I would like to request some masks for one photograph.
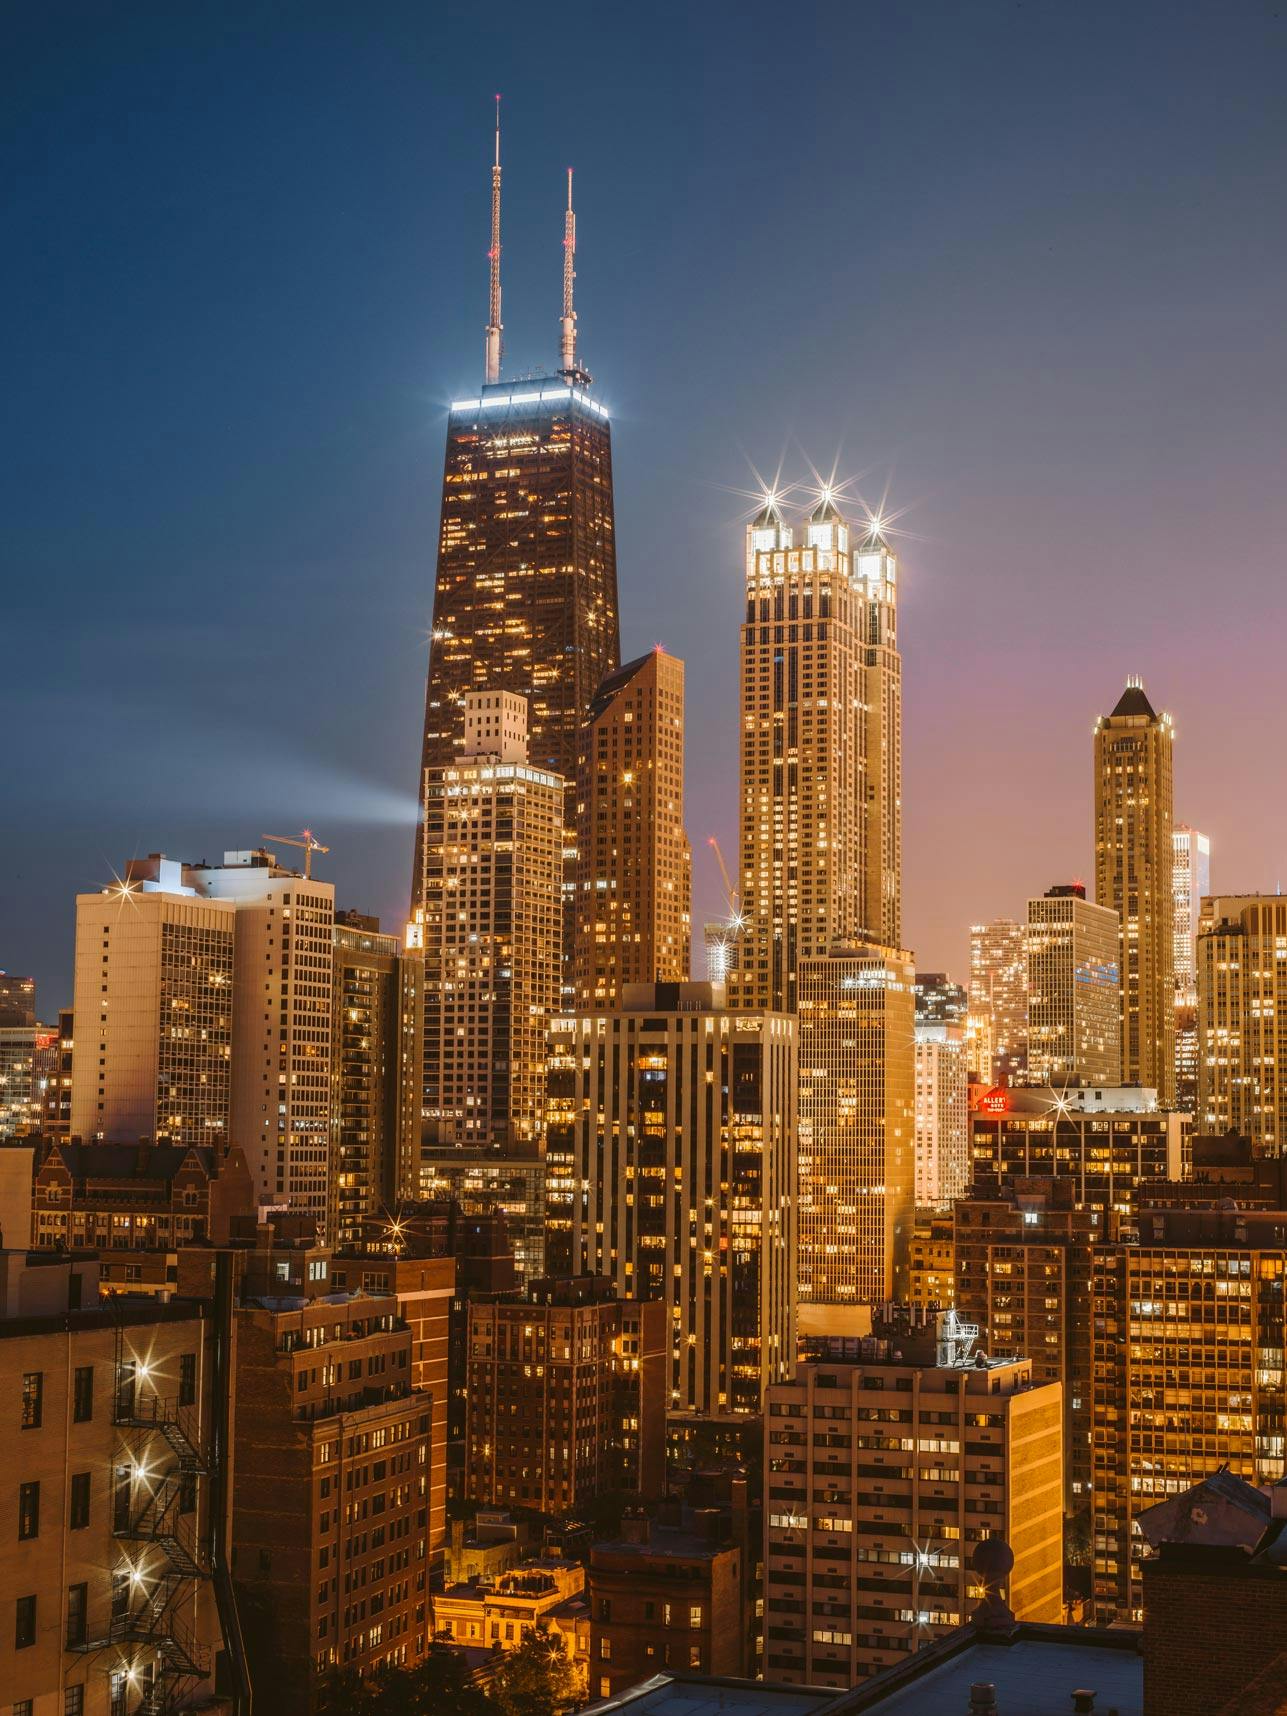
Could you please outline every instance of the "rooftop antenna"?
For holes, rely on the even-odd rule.
[[[560,375],[570,383],[588,384],[591,378],[578,362],[576,352],[576,317],[574,306],[576,231],[573,203],[573,170],[570,166],[567,170],[567,200],[563,244],[563,300],[561,322],[561,354]]]
[[[499,93],[495,96],[495,152],[492,172],[491,241],[489,252],[490,277],[489,322],[486,329],[485,356],[485,382],[491,384],[499,381],[502,337],[500,268],[501,247],[500,226],[501,191],[500,133],[500,107],[501,97]]]

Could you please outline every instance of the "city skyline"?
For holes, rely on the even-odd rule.
[[[226,838],[251,847],[285,816],[321,829],[339,902],[400,923],[433,579],[434,497],[447,405],[481,380],[491,85],[506,92],[506,377],[556,362],[566,160],[577,165],[579,339],[614,420],[623,658],[661,642],[690,665],[688,805],[695,924],[716,913],[721,896],[706,837],[736,851],[736,619],[748,468],[807,482],[833,468],[894,515],[905,611],[905,941],[922,965],[964,977],[969,923],[1010,914],[1054,878],[1092,873],[1087,730],[1133,672],[1178,719],[1177,816],[1212,831],[1222,889],[1273,891],[1287,812],[1254,793],[1284,722],[1258,695],[1271,670],[1277,544],[1286,520],[1267,460],[1279,441],[1281,332],[1269,316],[1276,250],[1251,213],[1283,150],[1258,20],[1240,11],[1212,38],[1185,14],[1159,49],[1175,77],[1202,53],[1204,90],[1183,131],[1151,84],[1128,120],[1113,108],[1127,71],[1096,64],[1097,22],[1025,21],[1014,41],[941,15],[932,40],[888,20],[874,27],[887,76],[908,93],[915,137],[873,114],[867,143],[890,170],[864,175],[864,149],[826,129],[789,136],[753,176],[755,100],[708,130],[694,77],[715,63],[752,80],[768,14],[753,10],[743,36],[694,24],[688,60],[662,86],[684,124],[650,149],[701,163],[669,226],[659,225],[668,175],[604,117],[597,81],[572,113],[536,100],[523,31],[488,59],[469,27],[453,21],[449,54],[488,69],[450,89],[415,30],[407,66],[339,24],[317,35],[313,81],[278,108],[241,84],[220,95],[190,26],[134,21],[86,88],[32,21],[17,46],[33,98],[19,134],[39,171],[18,183],[18,224],[41,222],[21,314],[7,556],[27,569],[13,613],[38,644],[7,676],[14,718],[45,739],[12,764],[0,934],[8,968],[35,971],[42,1018],[71,999],[72,896],[109,880],[111,864],[158,849],[215,858]],[[801,277],[739,289],[762,220],[809,222],[854,186],[861,192],[856,237],[827,229],[844,294]],[[1242,642],[1237,676],[1211,661],[1203,539],[1230,536],[1238,606],[1261,617]],[[389,117],[321,138],[313,109],[350,50],[380,86]],[[930,102],[963,52],[994,95],[1028,73],[1009,120]],[[1004,806],[1009,781],[1042,782],[1025,841],[939,839]],[[244,220],[275,268],[202,280],[211,245]],[[140,65],[211,101],[208,134],[161,97],[138,107]],[[334,201],[279,134],[293,119],[319,151],[349,150]],[[702,280],[685,296],[705,203],[719,194],[734,239],[702,254]],[[280,188],[230,203],[266,137],[282,159]],[[136,109],[138,136],[114,137],[97,123],[109,98]],[[352,237],[359,205],[363,253],[336,271],[312,265]],[[269,80],[289,44],[270,28],[252,50]],[[1240,245],[1258,265],[1232,283],[1212,259]],[[818,407],[820,348],[849,384]],[[1050,96],[1058,88],[1090,88],[1112,121]],[[173,193],[197,168],[208,193],[200,217]],[[944,256],[953,268],[951,339],[938,328]],[[1026,167],[1005,153],[1019,121],[1035,129]],[[966,189],[975,225],[947,220],[948,188]],[[970,713],[969,767],[942,741]],[[95,246],[112,242],[129,266],[91,273]],[[1057,207],[1034,200],[1041,172],[1057,172]],[[1137,183],[1111,175],[1121,156],[1145,161]],[[617,43],[611,32],[586,43],[605,68]],[[134,190],[89,206],[115,177]],[[53,137],[66,102],[87,110]],[[1143,198],[1153,214],[1146,235],[1132,229]],[[1111,600],[1112,636],[1090,621]],[[1202,246],[1171,271],[1201,222]],[[1138,20],[1113,39],[1143,46]],[[1170,177],[1146,167],[1165,146]],[[86,307],[72,330],[67,290]],[[642,99],[628,76],[614,101]],[[1111,255],[1112,297],[1096,282]]]

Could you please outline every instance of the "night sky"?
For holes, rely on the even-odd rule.
[[[922,966],[964,971],[967,925],[1091,868],[1091,726],[1133,672],[1177,719],[1177,813],[1212,834],[1214,887],[1272,889],[1287,870],[1287,223],[1287,5],[1273,4],[940,4],[454,5],[407,3],[32,4],[4,6],[0,163],[6,257],[0,337],[0,565],[3,569],[0,966],[36,973],[43,1017],[70,999],[75,896],[139,853],[202,858],[310,823],[334,849],[318,866],[348,904],[400,921],[407,901],[446,401],[476,389],[482,367],[492,94],[504,94],[506,374],[556,362],[563,168],[577,167],[581,350],[613,415],[623,654],[661,642],[688,661],[688,825],[694,849],[695,925],[720,902],[708,833],[734,851],[742,516],[753,472],[832,470],[900,513],[905,681],[905,933]]]

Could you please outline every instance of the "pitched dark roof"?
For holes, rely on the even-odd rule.
[[[587,717],[587,723],[592,723],[603,713],[617,693],[650,661],[653,651],[624,664],[601,682],[591,702]]]
[[[1112,711],[1112,716],[1144,716],[1150,719],[1156,719],[1156,713],[1141,685],[1128,684],[1117,704]]]

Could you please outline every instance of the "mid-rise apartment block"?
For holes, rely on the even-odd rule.
[[[796,1235],[795,1023],[785,1015],[742,1012],[717,1006],[710,984],[627,986],[618,1010],[557,1021],[550,1081],[549,1152],[571,1166],[570,1211],[565,1197],[560,1219],[571,1223],[571,1254],[577,1272],[606,1275],[623,1296],[663,1301],[670,1359],[667,1406],[674,1411],[757,1413],[766,1383],[787,1373],[795,1351]]]
[[[485,1506],[515,1505],[568,1516],[606,1490],[633,1490],[650,1497],[660,1494],[665,1482],[665,1394],[668,1348],[665,1306],[659,1301],[621,1300],[604,1277],[580,1277],[532,1282],[524,1293],[470,1301],[467,1400],[466,1490],[469,1497]]]
[[[896,1664],[969,1619],[973,1610],[971,1554],[982,1540],[1001,1535],[1015,1556],[1006,1596],[1016,1618],[1057,1623],[1062,1617],[1062,1401],[1058,1383],[1036,1383],[1029,1361],[982,1360],[954,1314],[885,1307],[868,1338],[830,1336],[811,1341],[793,1379],[770,1387],[766,1403],[765,1678],[790,1684],[845,1687]]]
[[[546,1029],[560,998],[560,960],[550,952],[562,946],[564,779],[528,762],[526,700],[517,694],[494,691],[464,694],[464,746],[452,762],[432,767],[425,776],[422,905],[409,934],[425,958],[425,1114],[439,1143],[535,1153],[543,1121]]]
[[[691,954],[690,851],[684,828],[684,663],[658,648],[620,668],[603,681],[590,703],[577,778],[577,852],[574,941],[575,1005],[598,1012],[616,1006],[625,984],[687,980]]]
[[[992,1357],[1028,1360],[1035,1382],[1061,1385],[1064,1416],[1065,1509],[1072,1516],[1089,1507],[1091,1468],[1092,1343],[1089,1313],[1092,1247],[1116,1229],[1114,1219],[1097,1207],[1076,1207],[1069,1178],[1040,1177],[1001,1182],[984,1178],[952,1209],[956,1307],[961,1318],[979,1328],[981,1342]]]
[[[1057,1087],[1073,1082],[1111,1086],[1121,1080],[1120,1001],[1118,960],[1119,922],[1114,910],[1086,901],[1084,884],[1058,884],[1028,903],[1026,939],[1028,1020],[1026,1082]]]
[[[231,1139],[235,909],[228,900],[205,898],[192,884],[185,865],[156,856],[128,864],[124,879],[101,891],[77,896],[74,1012],[80,1044],[71,1096],[71,1134],[88,1142],[135,1143],[142,1139],[186,1145],[226,1145]]]
[[[332,1290],[330,1252],[320,1245],[276,1245],[246,1254],[237,1319],[237,1403],[233,1501],[234,1583],[257,1699],[289,1716],[309,1712],[316,1673],[339,1666],[368,1676],[384,1666],[410,1666],[423,1656],[429,1636],[428,1575],[433,1399],[412,1387],[412,1339],[394,1294]],[[199,1269],[199,1253],[184,1259]]]
[[[1251,1138],[1258,1151],[1275,1155],[1287,1154],[1287,926],[1287,897],[1267,895],[1215,896],[1203,901],[1197,942],[1198,1000],[1198,1116],[1202,1130],[1214,1133],[1233,1131]]]
[[[1094,1385],[1092,1527],[1094,1612],[1098,1623],[1143,1617],[1140,1571],[1141,1540],[1133,1522],[1141,1512],[1187,1488],[1222,1465],[1256,1486],[1280,1481],[1284,1467],[1287,1396],[1284,1387],[1284,1273],[1287,1268],[1287,1212],[1283,1211],[1165,1209],[1143,1211],[1130,1238],[1095,1248],[1092,1291]]]
[[[625,1515],[618,1539],[591,1547],[587,1585],[590,1613],[589,1690],[594,1698],[607,1698],[667,1669],[694,1674],[737,1677],[748,1673],[746,1642],[747,1567],[745,1549],[725,1535],[723,1518],[717,1509],[682,1510],[675,1501],[659,1509],[655,1518],[638,1509]]]
[[[910,954],[868,943],[801,961],[799,989],[799,1171],[800,1197],[799,1294],[802,1302],[824,1305],[875,1304],[905,1290],[907,1246],[914,1215],[914,1136],[915,1112],[914,970]]]
[[[211,1707],[217,1695],[246,1697],[247,1680],[228,1597],[229,1510],[230,1337],[219,1329],[219,1304],[125,1299],[100,1307],[97,1262],[83,1253],[35,1254],[0,1252],[0,1399],[4,1400],[7,1479],[0,1508],[5,1553],[0,1568],[0,1689],[14,1710],[36,1716],[116,1716]]]

